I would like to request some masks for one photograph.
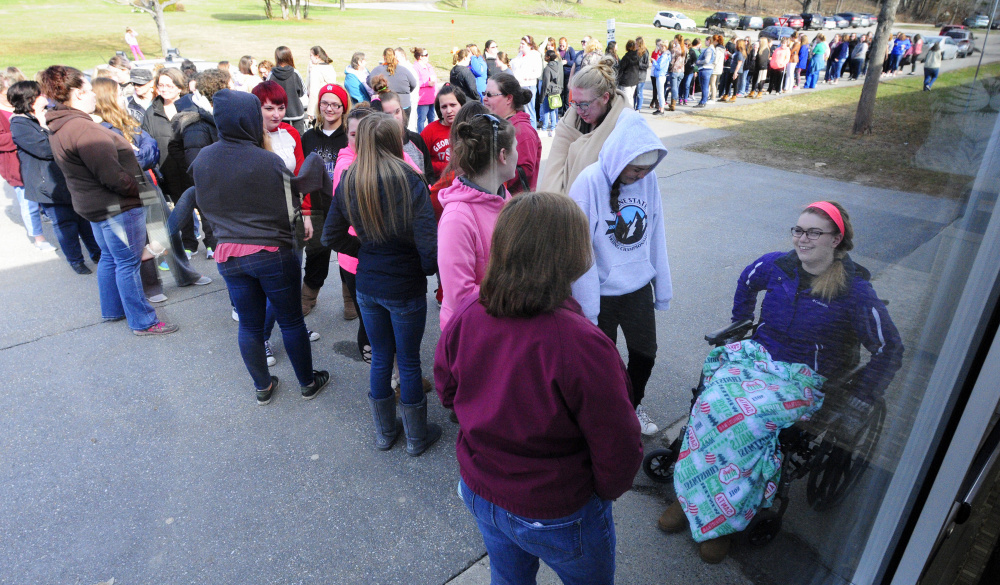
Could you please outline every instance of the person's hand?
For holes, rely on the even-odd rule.
[[[310,216],[302,216],[304,231],[304,240],[310,240],[313,236],[313,228]]]

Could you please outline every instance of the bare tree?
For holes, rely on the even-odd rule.
[[[152,16],[157,28],[162,54],[165,55],[170,47],[170,43],[164,18],[164,9],[177,3],[179,0],[104,0],[115,4],[123,5],[138,9]]]
[[[870,134],[873,128],[875,103],[884,59],[891,37],[891,29],[900,0],[886,0],[881,9],[874,38],[869,50],[870,60],[857,110],[852,132],[856,134]]]
[[[273,19],[273,13],[271,0],[264,0],[265,10],[265,15],[268,20]]]
[[[808,13],[811,11],[812,5],[813,0],[798,0],[802,7],[802,14]]]

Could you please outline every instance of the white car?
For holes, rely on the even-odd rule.
[[[921,63],[925,60],[930,48],[936,43],[941,43],[940,46],[943,60],[953,59],[957,57],[959,50],[958,45],[954,39],[948,36],[929,36],[924,39],[924,47],[920,59]]]
[[[653,23],[654,27],[659,28],[664,27],[676,30],[697,30],[697,25],[695,21],[679,12],[667,11],[661,11],[655,17]]]

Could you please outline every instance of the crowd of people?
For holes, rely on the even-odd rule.
[[[685,103],[697,73],[704,103],[717,86],[721,99],[747,92],[776,91],[794,78],[786,73],[792,54],[808,53],[807,79],[828,64],[823,36],[771,45],[723,38],[657,40],[651,53],[641,38],[628,41],[622,59],[585,37],[579,51],[550,36],[541,50],[527,34],[510,60],[492,40],[457,50],[448,83],[440,84],[424,49],[387,48],[370,72],[363,52],[354,53],[341,83],[323,47],[311,47],[308,76],[299,76],[289,47],[277,47],[273,63],[244,56],[232,72],[227,63],[199,73],[191,64],[144,69],[118,56],[93,79],[71,67],[53,64],[29,81],[8,68],[0,118],[15,147],[0,168],[24,200],[36,202],[50,215],[67,262],[83,275],[82,242],[97,266],[101,316],[110,321],[125,319],[136,335],[164,335],[179,329],[159,319],[152,303],[163,297],[158,271],[170,270],[179,286],[210,283],[188,261],[201,245],[225,281],[238,331],[238,347],[260,405],[269,404],[281,382],[268,368],[278,362],[269,338],[276,322],[304,400],[316,397],[332,379],[328,370],[315,369],[311,344],[319,336],[306,327],[336,252],[346,320],[358,319],[357,348],[370,367],[368,394],[375,449],[388,450],[402,437],[409,456],[420,456],[442,436],[442,428],[428,420],[427,393],[434,389],[458,426],[459,491],[481,530],[496,582],[529,582],[543,559],[568,583],[613,583],[616,538],[610,503],[629,489],[642,458],[641,436],[660,431],[642,404],[658,353],[655,312],[668,310],[673,294],[657,169],[668,153],[640,113],[647,74],[652,78],[655,111]],[[903,346],[864,269],[849,261],[854,232],[845,208],[819,201],[802,214],[792,232],[793,251],[766,255],[744,270],[734,301],[733,320],[749,316],[761,290],[769,328],[754,336],[775,358],[833,376],[856,338],[873,354],[857,397],[864,406],[876,401],[898,367]],[[431,382],[423,374],[419,347],[426,332],[428,279],[435,275],[441,327]],[[866,37],[835,39],[835,51],[861,63],[849,71],[862,74]],[[699,516],[689,506],[668,508],[659,525],[677,531]],[[706,562],[720,562],[727,552],[729,532],[720,529],[701,551]],[[543,172],[539,128],[554,137]],[[573,555],[554,546],[576,530]],[[627,348],[627,364],[615,348],[620,328]],[[24,223],[33,238],[37,233],[28,205]],[[839,60],[831,69],[831,83],[842,75]],[[797,291],[824,301],[805,305]]]

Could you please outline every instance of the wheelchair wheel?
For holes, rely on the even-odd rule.
[[[865,473],[870,465],[872,457],[881,435],[886,413],[885,402],[880,400],[874,406],[868,420],[852,440],[846,441],[825,437],[818,447],[810,464],[811,470],[809,474],[807,486],[807,500],[811,507],[818,511],[824,511],[840,503]]]
[[[781,529],[782,523],[782,518],[780,514],[771,509],[761,509],[743,532],[746,542],[754,546],[763,546],[769,543],[777,536]]]
[[[650,451],[644,458],[642,469],[651,480],[660,483],[668,483],[672,481],[673,473],[673,465],[676,459],[675,453],[672,449],[663,448]]]

